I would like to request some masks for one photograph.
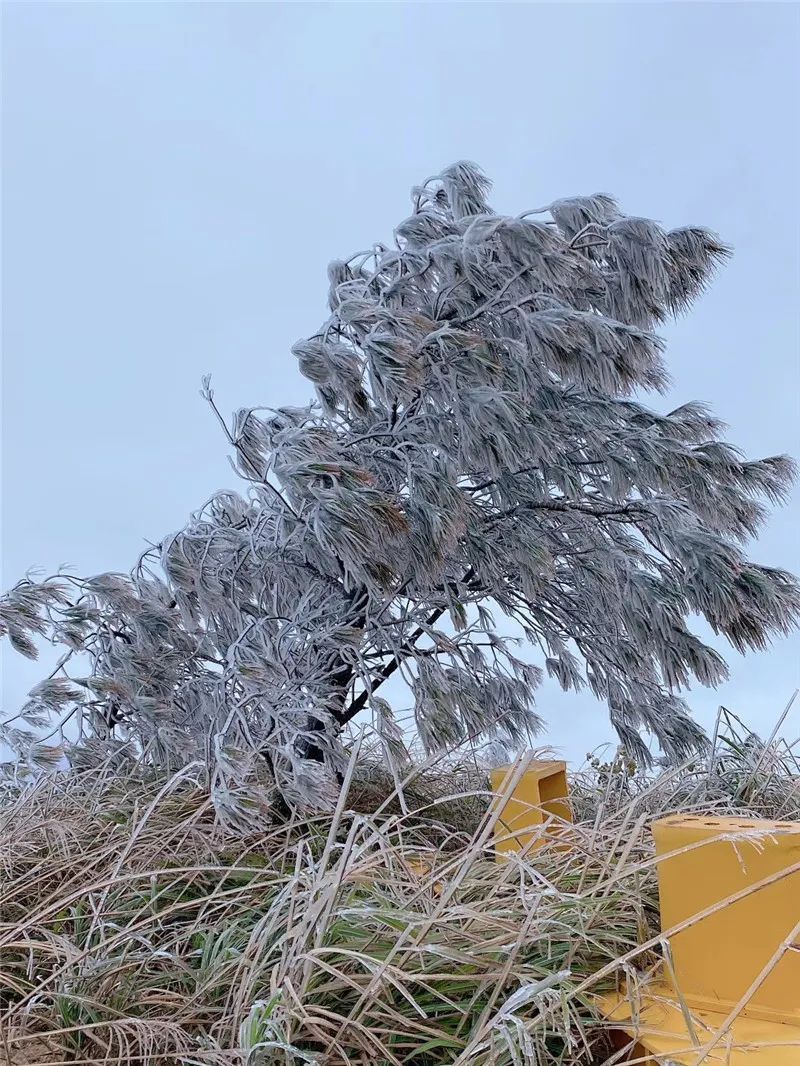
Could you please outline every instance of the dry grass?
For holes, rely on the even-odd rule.
[[[800,816],[797,763],[785,745],[759,746],[730,720],[707,763],[656,777],[629,776],[618,767],[598,767],[573,782],[577,818],[569,851],[552,845],[499,864],[492,858],[489,800],[461,775],[427,771],[397,795],[389,777],[375,770],[349,782],[347,797],[335,814],[272,826],[246,838],[227,835],[217,826],[207,793],[188,777],[160,780],[103,771],[51,778],[3,805],[0,832],[0,1048],[11,1062],[268,1066],[311,1062],[320,1066],[569,1065],[603,1062],[606,1038],[591,997],[635,970],[647,974],[657,956],[640,947],[658,934],[655,881],[648,825],[653,814],[678,809],[750,812],[780,818]],[[472,794],[455,801],[467,783]]]

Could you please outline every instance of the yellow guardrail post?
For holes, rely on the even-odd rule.
[[[677,989],[690,1006],[725,1011],[736,1005],[800,919],[800,823],[676,815],[659,820],[652,826],[658,862],[660,907],[662,930],[679,929],[669,939]],[[800,1022],[800,944],[783,952],[742,1010],[748,1016],[783,1022]],[[710,912],[696,922],[692,918]]]
[[[658,869],[661,924],[670,957],[660,982],[632,991],[630,996],[604,996],[600,1004],[610,1021],[628,1036],[648,1062],[694,1066],[798,1066],[800,1062],[800,822],[677,814],[657,820],[653,826]]]
[[[490,785],[500,809],[494,831],[496,853],[502,854],[540,846],[546,839],[549,831],[572,819],[570,806],[565,762],[556,760],[537,760],[530,758],[524,770],[519,763],[493,769],[490,773]]]

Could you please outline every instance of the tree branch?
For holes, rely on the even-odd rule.
[[[355,698],[339,720],[341,725],[345,725],[361,711],[365,708],[373,692],[398,670],[401,664],[411,653],[417,640],[424,635],[429,627],[435,624],[447,610],[446,605],[433,610],[426,619],[424,626],[419,626],[412,634],[406,646],[409,650],[407,655],[398,654],[382,668],[374,682]],[[475,567],[471,567],[464,576],[461,583],[469,583],[475,575]]]

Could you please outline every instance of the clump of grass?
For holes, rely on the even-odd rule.
[[[576,1066],[605,1060],[605,1032],[592,997],[637,971],[646,975],[658,962],[646,945],[657,934],[658,912],[649,820],[656,813],[683,808],[744,811],[784,818],[798,815],[798,769],[790,750],[773,740],[759,749],[729,722],[705,762],[650,776],[599,765],[574,781],[577,819],[566,850],[559,841],[498,863],[491,850],[495,819],[481,774],[426,769],[398,789],[393,776],[377,767],[351,773],[336,813],[266,825],[261,832],[235,836],[219,827],[208,793],[188,773],[165,779],[108,769],[47,778],[4,804],[0,829],[0,1048],[11,1062],[265,1066],[312,1063],[322,1066],[489,1066]]]

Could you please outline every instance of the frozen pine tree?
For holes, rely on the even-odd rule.
[[[692,304],[728,251],[714,234],[696,226],[667,231],[648,219],[626,216],[607,194],[563,199],[513,218],[494,213],[486,199],[490,184],[476,166],[462,161],[412,191],[413,212],[395,231],[394,241],[330,265],[329,317],[292,351],[317,394],[309,407],[240,410],[225,427],[245,489],[216,495],[183,528],[143,556],[131,574],[20,582],[2,601],[0,620],[17,650],[34,656],[36,636],[65,645],[65,658],[6,729],[6,737],[42,763],[58,757],[52,742],[34,740],[70,718],[80,723],[73,761],[124,751],[168,768],[197,760],[209,767],[220,806],[246,818],[249,778],[266,767],[290,800],[319,804],[331,795],[342,760],[342,729],[361,711],[370,712],[387,750],[401,756],[403,736],[382,685],[396,673],[411,690],[418,735],[429,750],[484,736],[518,747],[539,725],[533,698],[543,668],[567,690],[587,685],[603,701],[625,746],[642,758],[648,733],[670,758],[683,757],[701,738],[681,694],[693,679],[712,686],[726,676],[725,661],[691,631],[689,620],[700,614],[739,651],[763,648],[796,620],[800,596],[790,574],[750,562],[742,548],[792,481],[792,462],[784,456],[750,462],[721,438],[722,424],[699,402],[658,414],[641,399],[668,382],[658,324]],[[507,640],[508,619],[528,638],[529,650]]]

